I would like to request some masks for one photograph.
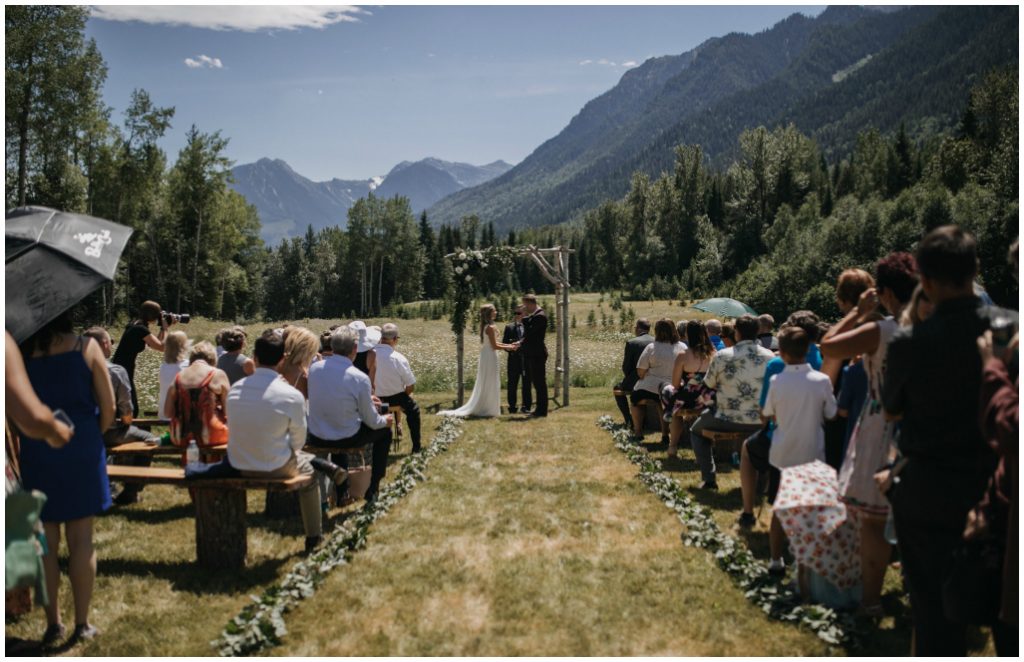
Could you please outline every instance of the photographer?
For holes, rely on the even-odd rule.
[[[160,304],[153,301],[146,301],[141,305],[139,318],[129,324],[119,340],[111,362],[123,367],[127,373],[131,387],[131,399],[134,418],[139,416],[138,397],[138,390],[134,381],[136,358],[147,346],[157,351],[164,352],[164,340],[167,328],[175,322],[174,316],[163,316]],[[159,333],[154,337],[149,328],[154,321],[159,324]]]
[[[309,407],[307,440],[311,445],[341,449],[359,448],[369,444],[373,444],[371,482],[366,494],[367,503],[374,501],[381,481],[385,474],[392,434],[390,428],[392,418],[391,414],[382,415],[377,411],[381,401],[372,395],[370,378],[353,364],[358,347],[359,335],[347,326],[341,326],[331,336],[332,355],[311,365],[308,375]]]

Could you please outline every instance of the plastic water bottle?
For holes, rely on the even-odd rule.
[[[186,452],[186,460],[187,464],[194,464],[199,462],[199,458],[200,456],[198,447],[194,439],[190,441],[190,442]]]

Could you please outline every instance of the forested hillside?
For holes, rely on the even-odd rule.
[[[815,138],[827,155],[848,155],[860,131],[872,126],[891,134],[902,123],[915,141],[953,127],[967,89],[991,68],[1017,62],[1017,9],[1009,7],[914,7],[886,14],[860,8],[830,8],[813,20],[797,14],[758,35],[732,35],[707,42],[692,52],[669,59],[678,69],[670,76],[654,76],[654,60],[625,75],[617,87],[587,105],[562,133],[540,147],[517,167],[490,183],[452,195],[429,210],[435,222],[451,222],[466,214],[476,214],[503,230],[513,227],[552,224],[579,218],[586,210],[626,192],[631,174],[639,170],[653,177],[672,168],[674,147],[679,144],[700,144],[713,166],[725,165],[737,156],[736,138],[745,129],[791,123]],[[624,96],[631,98],[630,104],[614,101]]]

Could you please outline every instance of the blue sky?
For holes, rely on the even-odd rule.
[[[502,159],[514,164],[559,132],[588,100],[613,87],[625,71],[650,57],[685,52],[708,38],[732,32],[758,32],[796,11],[815,16],[823,6],[671,7],[562,6],[478,7],[464,6],[305,7],[104,6],[94,8],[86,33],[96,40],[109,68],[104,94],[118,121],[133,88],[145,88],[159,105],[176,107],[173,127],[162,144],[173,161],[191,123],[203,131],[221,130],[230,140],[228,156],[240,164],[266,156],[285,159],[296,171],[317,181],[332,178],[363,179],[385,173],[398,162],[429,157],[480,164]]]

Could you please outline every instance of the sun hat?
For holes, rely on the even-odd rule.
[[[367,327],[364,321],[358,320],[350,323],[349,328],[358,334],[358,339],[357,352],[360,353],[371,350],[379,344],[381,339],[381,332],[379,327]]]

